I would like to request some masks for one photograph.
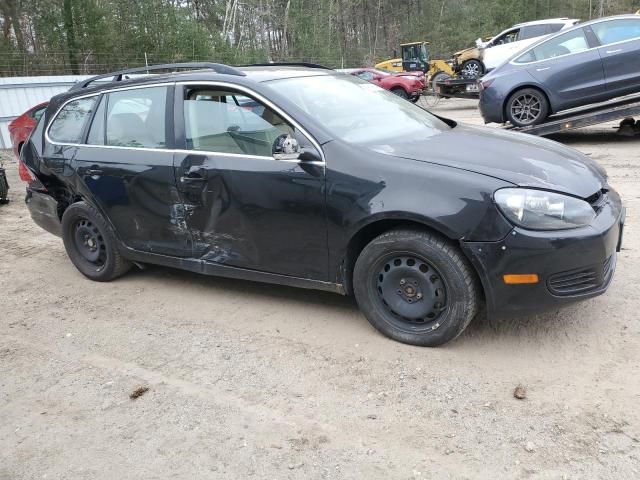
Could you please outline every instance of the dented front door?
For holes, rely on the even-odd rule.
[[[183,149],[176,152],[174,159],[178,188],[183,200],[183,221],[193,240],[194,257],[210,262],[241,268],[326,281],[328,261],[324,192],[324,163],[315,161],[276,161],[271,154],[272,141],[283,132],[289,132],[298,138],[307,149],[314,147],[292,127],[279,123],[283,121],[261,103],[239,92],[223,91],[207,86],[186,86],[182,96],[183,103],[176,102],[176,119],[184,119]],[[322,159],[315,150],[311,158]]]

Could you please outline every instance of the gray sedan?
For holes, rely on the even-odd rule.
[[[485,122],[503,123],[507,121],[516,126],[527,126],[541,123],[551,114],[564,110],[590,104],[633,93],[640,92],[640,15],[625,15],[600,19],[578,25],[537,43],[515,56],[492,71],[480,80],[480,109]]]

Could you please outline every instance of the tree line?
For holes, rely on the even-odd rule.
[[[428,40],[432,58],[447,58],[455,51],[472,45],[476,38],[490,36],[516,23],[543,18],[568,17],[585,20],[602,16],[634,12],[640,9],[640,0],[0,0],[0,75],[89,74],[148,64],[189,61],[212,61],[236,64],[276,61],[310,61],[336,67],[371,65],[393,55],[401,42]]]

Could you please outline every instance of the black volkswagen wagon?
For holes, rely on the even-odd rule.
[[[174,70],[130,79],[137,69],[92,78],[53,98],[22,153],[22,178],[29,178],[26,201],[35,223],[62,238],[71,262],[91,280],[108,281],[126,273],[134,264],[157,264],[208,274],[353,294],[371,325],[393,339],[416,345],[435,346],[453,339],[469,324],[483,301],[491,315],[554,307],[603,293],[611,282],[622,237],[624,209],[617,193],[609,186],[605,171],[581,153],[553,142],[529,136],[467,126],[434,115],[370,83],[314,65],[280,65],[233,67],[217,64],[184,64],[153,67],[149,71]]]

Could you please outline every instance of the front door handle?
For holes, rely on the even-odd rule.
[[[103,170],[96,168],[90,168],[86,170],[86,174],[90,176],[99,176],[103,174]]]
[[[607,54],[611,54],[618,53],[622,51],[622,49],[617,49],[613,50],[607,50],[606,52]]]
[[[539,71],[544,71],[549,69],[552,67],[546,67],[542,68],[537,68],[536,71],[541,72]]]

